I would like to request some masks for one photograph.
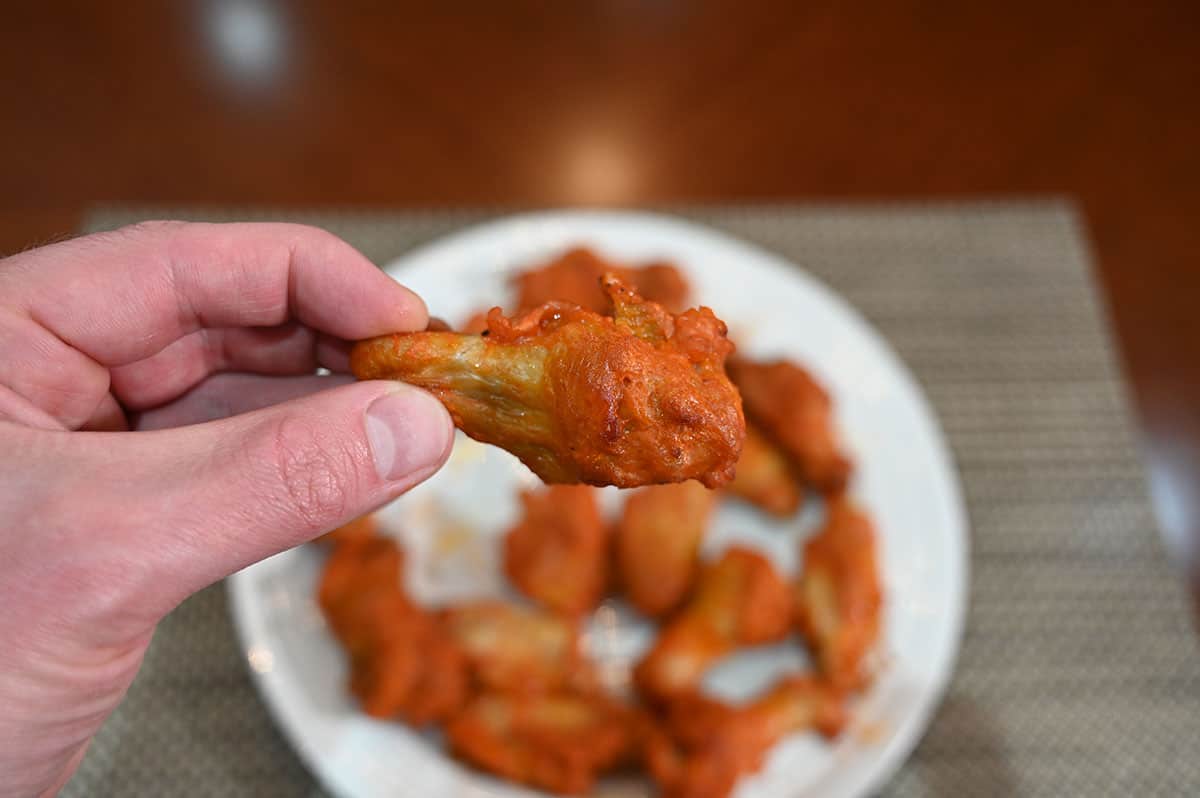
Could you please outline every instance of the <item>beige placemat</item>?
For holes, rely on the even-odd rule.
[[[684,210],[680,214],[758,243],[802,265],[850,300],[885,334],[919,378],[938,412],[961,470],[972,528],[971,609],[957,672],[944,703],[916,752],[883,793],[890,796],[1128,796],[1200,794],[1200,653],[1179,582],[1160,551],[1123,390],[1094,290],[1079,221],[1069,205],[1061,202],[1007,202],[912,206],[766,207]],[[298,796],[322,794],[277,732],[252,687],[236,643],[220,585],[193,597],[162,624],[129,697],[99,735],[66,796]],[[146,218],[292,220],[322,226],[347,239],[379,263],[489,214],[223,211],[131,207],[93,213],[86,228],[99,230]]]

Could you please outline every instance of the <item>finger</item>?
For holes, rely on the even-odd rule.
[[[99,404],[87,421],[82,424],[79,428],[86,431],[124,431],[129,429],[129,422],[124,410],[115,397],[110,393],[105,393]]]
[[[70,429],[88,422],[109,389],[109,368],[146,360],[179,339],[206,327],[270,327],[294,320],[334,338],[353,340],[387,332],[423,329],[428,317],[422,300],[383,274],[350,246],[325,231],[296,225],[266,224],[203,225],[179,223],[150,223],[60,243],[0,260],[0,382]],[[345,366],[335,347],[317,342],[318,352],[329,351],[340,368]]]
[[[323,335],[318,338],[316,346],[317,360],[320,366],[334,373],[350,374],[350,353],[353,343],[349,341]]]
[[[318,366],[342,366],[348,356],[342,357],[339,342],[323,342],[324,336],[303,325],[290,323],[274,327],[201,329],[175,341],[162,350],[146,359],[112,369],[111,376],[112,391],[125,407],[136,410],[153,407],[176,398],[212,374],[227,371],[250,372],[271,375],[312,374]]]
[[[49,467],[65,474],[31,484],[68,495],[48,497],[40,521],[47,535],[80,535],[78,546],[63,546],[64,557],[41,584],[48,591],[77,589],[53,580],[77,582],[85,572],[90,583],[105,584],[117,604],[127,601],[130,627],[151,623],[188,594],[251,563],[311,539],[381,505],[431,475],[448,457],[453,431],[447,412],[432,395],[400,383],[374,381],[355,383],[224,420],[152,432],[126,433],[35,433],[48,442]],[[110,618],[115,610],[110,604],[102,610]]]
[[[55,425],[74,429],[89,419],[109,389],[109,373],[107,369],[67,344],[31,318],[0,309],[0,383],[54,420]],[[0,304],[4,301],[0,289]]]
[[[182,397],[164,406],[138,414],[134,419],[133,428],[140,430],[154,430],[212,421],[251,411],[353,382],[353,378],[345,375],[274,377],[245,374],[218,374],[208,378]]]
[[[395,331],[417,331],[427,324],[427,312],[421,299],[389,278],[347,243],[321,229],[291,224],[197,224],[156,221],[64,242],[13,256],[0,271],[0,293],[8,304],[33,318],[70,345],[106,366],[118,366],[145,359],[187,334],[205,327],[277,326],[290,319],[340,338],[354,340]]]
[[[24,397],[0,383],[0,422],[10,422],[26,427],[47,430],[61,430],[66,429],[58,420],[41,409]]]

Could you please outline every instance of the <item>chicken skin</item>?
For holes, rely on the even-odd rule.
[[[517,292],[517,307],[523,311],[550,302],[567,302],[601,314],[610,313],[608,298],[600,286],[600,279],[607,273],[612,273],[631,286],[644,298],[662,305],[674,313],[685,308],[690,288],[678,269],[667,263],[655,262],[639,267],[626,267],[606,261],[593,251],[584,247],[574,247],[547,263],[521,272],[512,279]]]
[[[794,460],[803,481],[822,493],[838,493],[844,488],[852,470],[852,463],[842,451],[835,426],[830,396],[807,372],[796,364],[785,360],[759,362],[733,357],[727,365],[729,375],[741,393],[747,416],[776,444]]]
[[[553,613],[498,601],[479,601],[447,608],[442,616],[447,634],[465,654],[475,681],[484,688],[512,693],[529,694],[568,689],[585,692],[597,689],[598,678],[581,650],[579,625],[575,621]]]
[[[662,798],[724,798],[732,792],[739,778],[762,768],[768,750],[788,734],[813,729],[828,737],[837,735],[846,725],[847,715],[841,695],[829,686],[810,677],[798,676],[781,680],[765,695],[744,707],[733,707],[718,701],[693,694],[671,701],[664,721],[650,732],[645,754],[646,766],[660,789]]]
[[[738,462],[734,479],[725,487],[727,491],[775,516],[784,517],[794,514],[800,506],[802,498],[802,487],[794,472],[787,455],[763,435],[756,426],[749,422],[741,457]]]
[[[486,332],[478,336],[447,332],[395,334],[360,342],[351,351],[351,369],[359,379],[399,379],[428,389],[446,405],[457,426],[473,438],[511,451],[546,483],[581,483],[630,487],[696,479],[713,488],[731,480],[745,433],[740,397],[724,373],[724,360],[732,349],[724,324],[705,307],[673,316],[659,305],[644,300],[610,274],[603,285],[613,304],[614,317],[605,317],[572,305],[549,303],[515,319],[505,318],[498,308],[491,311]]]
[[[804,545],[802,573],[796,585],[796,616],[799,628],[814,651],[821,671],[832,684],[843,690],[862,689],[871,679],[865,663],[878,638],[881,623],[882,601],[875,533],[870,518],[842,497],[828,503],[825,525]]]
[[[715,492],[694,481],[649,487],[633,494],[626,502],[621,520],[617,527],[615,543],[615,561],[620,584],[626,598],[642,613],[651,617],[660,617],[675,609],[688,595],[699,569],[698,553],[716,498]]]
[[[521,592],[548,609],[575,616],[595,608],[602,596],[607,582],[609,534],[597,507],[594,489],[580,485],[555,485],[538,491],[526,491],[520,496],[524,507],[524,517],[507,533],[504,544],[504,567],[509,578]]]
[[[792,618],[791,589],[766,558],[750,549],[732,546],[721,558],[703,569],[690,600],[661,630],[654,646],[634,670],[634,681],[643,695],[652,700],[664,700],[696,689],[710,666],[740,645],[751,645],[779,640],[787,634]]]
[[[636,736],[637,718],[633,711],[606,698],[565,693],[519,696],[505,693],[485,692],[476,697],[446,725],[446,739],[451,751],[460,758],[480,768],[514,781],[561,794],[578,795],[589,792],[598,774],[615,766],[628,757]]]

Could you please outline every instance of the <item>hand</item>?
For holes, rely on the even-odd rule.
[[[152,223],[48,246],[0,261],[0,654],[0,795],[53,794],[71,776],[93,734],[120,700],[136,672],[156,623],[189,594],[257,560],[302,543],[392,499],[438,470],[448,454],[453,430],[446,412],[431,395],[398,383],[315,376],[317,366],[345,373],[349,340],[426,327],[425,305],[342,241],[317,229],[275,224],[215,225]]]

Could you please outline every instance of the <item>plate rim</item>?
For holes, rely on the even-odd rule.
[[[970,520],[963,496],[961,475],[939,419],[919,379],[879,330],[857,308],[802,265],[759,244],[692,219],[654,211],[587,209],[558,209],[509,214],[468,225],[420,243],[379,267],[392,277],[421,260],[435,256],[442,250],[469,246],[473,240],[497,236],[518,225],[581,224],[609,224],[671,228],[675,234],[704,239],[751,253],[759,263],[787,279],[800,281],[852,322],[891,365],[915,402],[915,408],[930,437],[933,456],[943,467],[951,545],[957,549],[958,568],[949,588],[953,601],[949,609],[949,635],[945,651],[932,670],[929,688],[916,699],[916,709],[908,714],[874,760],[843,781],[846,795],[855,798],[872,794],[886,784],[909,758],[926,732],[952,681],[961,649],[969,610],[970,560]],[[354,797],[309,737],[295,732],[299,724],[285,700],[283,671],[274,667],[264,672],[252,667],[246,654],[263,638],[265,621],[256,611],[251,595],[252,573],[270,567],[273,557],[242,569],[225,580],[234,624],[244,664],[276,727],[310,772],[324,787],[341,796]]]

